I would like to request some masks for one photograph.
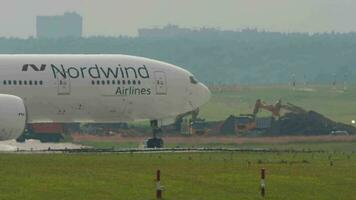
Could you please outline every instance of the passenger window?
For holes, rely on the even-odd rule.
[[[115,80],[112,80],[112,84],[114,85],[115,84]]]
[[[37,85],[39,83],[36,81],[34,81],[34,85]]]
[[[198,84],[198,81],[192,76],[188,77],[190,78],[190,83],[194,84]]]
[[[101,83],[103,84],[101,85],[105,85],[105,81],[103,79]]]
[[[19,85],[22,85],[22,81],[20,79],[19,81]]]
[[[43,85],[43,81],[42,80],[38,82],[40,83],[38,84]]]
[[[3,83],[5,86],[7,84],[6,80],[4,80]]]
[[[93,86],[95,83],[95,81],[93,80],[91,82]]]
[[[139,79],[137,83],[139,84],[137,85],[141,85],[141,81]]]
[[[24,84],[25,85],[27,85],[27,81],[25,79]]]
[[[134,80],[132,81],[133,85],[136,85],[136,80]]]
[[[8,83],[10,86],[12,84],[11,80],[9,80]]]
[[[110,85],[110,81],[108,80],[107,79],[107,84]]]
[[[129,81],[128,79],[128,85],[132,84],[131,83],[130,79]]]
[[[117,80],[117,84],[120,85],[120,80]]]
[[[125,80],[122,80],[122,84],[125,85]]]
[[[15,79],[13,82],[13,85],[17,85],[17,81]]]
[[[97,85],[100,85],[100,81],[98,79],[97,81]]]
[[[30,85],[32,85],[32,81],[30,79],[29,84]]]

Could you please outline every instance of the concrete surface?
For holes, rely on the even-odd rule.
[[[19,143],[14,140],[10,140],[6,141],[0,141],[0,151],[6,152],[17,151],[32,151],[30,150],[37,151],[47,150],[50,148],[51,150],[62,149],[78,149],[83,148],[86,146],[70,143],[42,143],[38,140],[27,140],[23,143]]]

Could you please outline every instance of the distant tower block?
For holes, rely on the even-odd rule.
[[[65,15],[53,16],[37,16],[36,19],[36,34],[37,38],[45,38],[54,39],[70,37],[73,38],[78,38],[82,37],[82,25],[83,21],[81,16],[78,14],[74,12],[67,12],[63,14]]]

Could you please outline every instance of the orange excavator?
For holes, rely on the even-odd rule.
[[[268,105],[265,103],[260,99],[258,99],[255,104],[253,112],[254,119],[255,118],[257,114],[260,110],[261,109],[263,109],[271,112],[273,117],[276,119],[279,119],[280,115],[281,108],[285,106],[282,106],[282,102],[280,98],[276,103],[272,105]]]
[[[262,124],[269,124],[271,123],[270,118],[257,118],[257,116],[258,112],[262,109],[268,111],[272,113],[272,117],[277,120],[280,118],[281,114],[281,108],[289,110],[287,105],[282,105],[282,103],[281,99],[276,102],[275,104],[269,105],[264,102],[260,99],[258,99],[255,104],[252,114],[242,115],[236,117],[235,119],[235,123],[236,125],[235,130],[237,133],[246,132],[260,128]],[[266,127],[266,125],[262,125],[264,127]]]
[[[230,116],[224,123],[221,130],[224,132],[231,132],[232,127],[235,133],[242,133],[251,131],[256,130],[261,130],[269,128],[271,125],[273,120],[279,120],[282,115],[281,112],[282,110],[287,112],[300,113],[305,113],[306,111],[302,108],[294,105],[290,103],[282,104],[282,100],[280,99],[274,104],[267,104],[260,99],[257,99],[252,114],[242,114],[238,116]],[[271,112],[273,119],[270,117],[257,117],[258,112],[262,109]]]
[[[282,104],[282,100],[280,98],[275,104],[271,105],[268,105],[265,103],[260,99],[258,99],[255,104],[255,106],[253,112],[253,117],[255,118],[257,114],[260,110],[261,109],[267,110],[267,111],[271,112],[273,117],[278,120],[280,118],[281,114],[281,110],[283,109],[290,112],[299,113],[306,112],[305,110],[301,108],[290,103],[288,103],[285,105]]]

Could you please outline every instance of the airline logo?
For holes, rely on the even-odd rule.
[[[42,64],[38,66],[34,64],[24,64],[22,67],[22,71],[28,71],[30,67],[31,68],[33,68],[31,69],[37,72],[40,71],[44,71],[46,67],[46,64]]]
[[[86,78],[98,79],[105,78],[111,78],[115,79],[120,78],[136,78],[149,79],[150,75],[147,66],[143,65],[137,68],[118,65],[113,67],[103,67],[96,64],[92,66],[80,67],[74,67],[72,66],[68,67],[61,64],[61,65],[50,64],[51,69],[54,79],[61,78],[69,78],[74,79],[81,78],[85,79]],[[32,71],[38,72],[45,71],[47,66],[46,64],[42,64],[38,65],[34,64],[25,64],[21,67],[23,72]]]
[[[105,78],[109,79],[110,78],[116,79],[119,78],[139,78],[146,79],[150,78],[148,70],[145,65],[143,65],[137,68],[118,65],[113,67],[103,67],[96,64],[92,66],[88,67],[67,67],[63,65],[57,66],[51,63],[51,67],[53,74],[54,78],[57,78],[57,76],[64,78],[68,77],[72,79],[81,78],[85,79],[86,78],[98,79]]]
[[[149,71],[145,65],[137,67],[133,67],[121,66],[119,63],[117,66],[105,67],[95,64],[92,66],[81,66],[79,67],[69,66],[50,64],[49,65],[45,64],[35,65],[37,64],[24,64],[22,67],[22,71],[25,72],[31,71],[36,72],[40,72],[45,71],[47,66],[50,67],[54,80],[59,78],[64,79],[68,79],[66,78],[75,79],[81,78],[84,79],[86,78],[95,79],[149,79],[150,77]],[[132,86],[127,87],[123,86],[119,86],[114,90],[112,95],[126,96],[141,95],[151,95],[152,93],[151,88],[148,87]]]

